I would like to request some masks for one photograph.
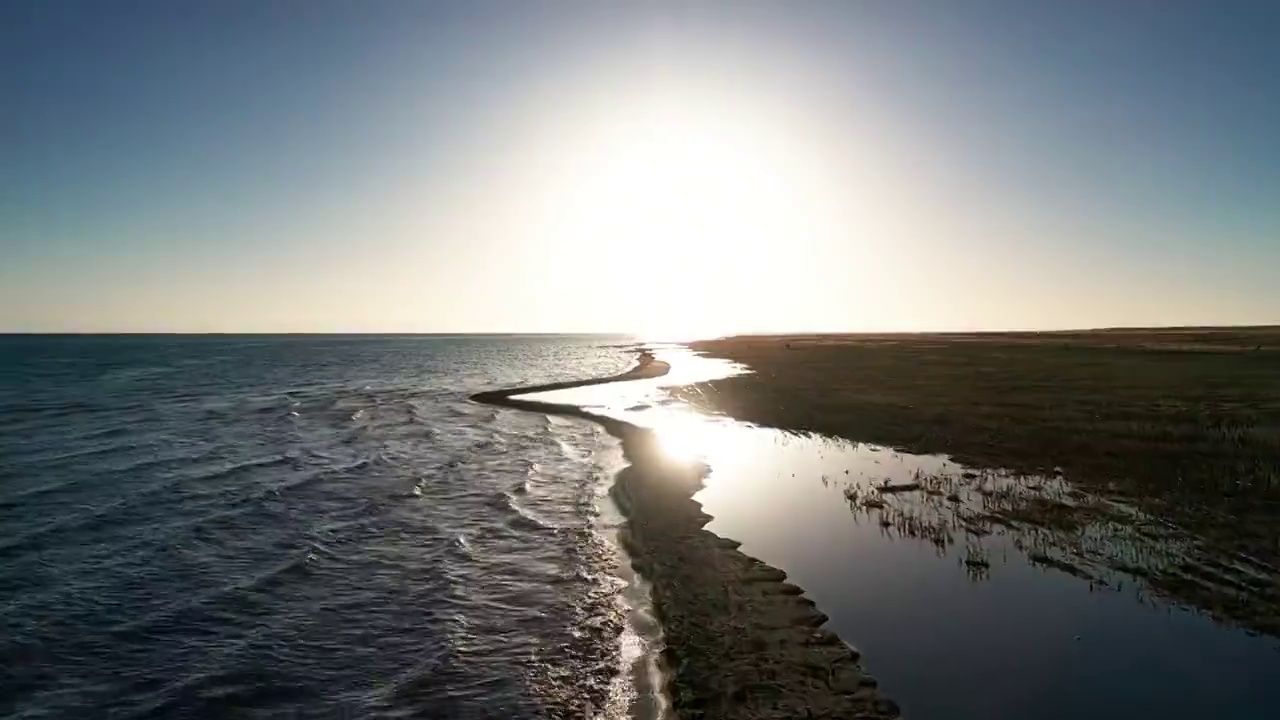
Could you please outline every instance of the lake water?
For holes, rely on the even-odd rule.
[[[1097,583],[1027,561],[1029,556],[1063,551],[1059,539],[1040,531],[972,525],[972,518],[1001,497],[997,491],[1013,480],[993,473],[969,473],[941,457],[915,456],[829,438],[796,435],[702,414],[671,398],[664,388],[745,371],[729,363],[698,357],[676,346],[658,353],[674,367],[670,377],[542,394],[539,398],[580,404],[655,429],[672,455],[705,460],[711,471],[697,498],[712,517],[711,531],[743,542],[742,550],[786,571],[832,619],[827,626],[863,652],[863,663],[912,720],[1017,718],[1172,719],[1273,717],[1280,702],[1280,641],[1217,624],[1205,615],[1168,604],[1132,579],[1110,577]],[[1081,531],[1094,555],[1106,552],[1138,556],[1152,552]],[[937,477],[958,479],[933,495],[920,491],[878,493],[877,487],[904,488]],[[1053,478],[1036,479],[1041,492],[1054,485],[1069,494],[1069,483]],[[874,509],[849,500],[875,496]]]
[[[470,404],[467,394],[484,389],[612,374],[633,362],[621,338],[378,337],[182,338],[0,337],[0,715],[8,717],[426,717],[430,718],[657,717],[664,713],[652,659],[661,637],[648,613],[644,582],[632,576],[611,538],[619,520],[605,493],[622,461],[617,442],[589,423]],[[1131,580],[1098,584],[1027,562],[1028,553],[1048,551],[1037,539],[999,529],[970,533],[950,522],[967,506],[983,506],[1000,477],[980,476],[989,487],[956,486],[956,500],[917,491],[893,493],[874,512],[854,501],[888,480],[893,486],[966,472],[943,458],[910,456],[831,439],[797,436],[697,413],[666,393],[673,386],[744,370],[670,345],[658,347],[673,369],[668,377],[544,394],[656,428],[672,455],[705,459],[712,469],[700,495],[716,532],[744,542],[743,550],[787,571],[832,619],[828,626],[864,652],[864,663],[911,718],[1263,718],[1280,704],[1280,645],[1164,603]]]
[[[610,537],[616,522],[604,494],[622,460],[616,443],[591,424],[475,405],[466,396],[481,389],[615,373],[634,359],[611,338],[255,337],[2,337],[0,341],[0,717],[340,717],[519,718],[580,716],[588,707],[606,719],[657,706],[645,662],[654,631]]]

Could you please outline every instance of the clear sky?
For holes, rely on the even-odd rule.
[[[742,331],[984,329],[1280,322],[1280,2],[1129,0],[1038,2],[470,2],[84,2],[17,0],[0,4],[0,330],[27,331],[637,332],[696,334]]]

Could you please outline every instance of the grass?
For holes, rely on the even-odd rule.
[[[817,432],[917,453],[945,453],[967,466],[1046,474],[1059,467],[1074,485],[1127,503],[1194,536],[1224,557],[1243,556],[1272,569],[1280,568],[1280,327],[983,334],[850,335],[731,338],[694,343],[694,349],[749,365],[756,373],[692,386],[681,391],[685,398],[743,420],[789,430]]]

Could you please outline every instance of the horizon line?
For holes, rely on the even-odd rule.
[[[658,336],[662,334],[630,331],[557,332],[492,332],[330,331],[16,331],[0,330],[0,337],[342,337],[395,337],[399,336],[444,338],[449,337],[637,337]],[[747,331],[700,335],[699,339],[726,337],[877,335],[960,335],[983,334],[1058,334],[1090,332],[1157,331],[1280,330],[1280,323],[1261,324],[1177,325],[1132,325],[1043,329],[1015,328],[1001,329],[931,330],[827,330]]]

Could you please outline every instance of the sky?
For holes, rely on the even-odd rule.
[[[1280,322],[1280,3],[1147,0],[1044,2],[515,2],[85,2],[19,0],[0,4],[0,332],[634,332],[675,337],[751,332],[1020,329]]]

